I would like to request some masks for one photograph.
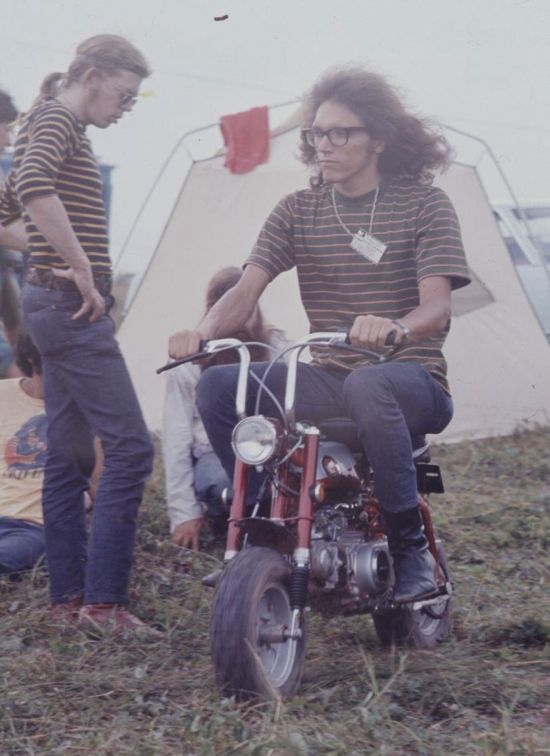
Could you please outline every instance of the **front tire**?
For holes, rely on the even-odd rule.
[[[262,547],[250,547],[238,553],[224,569],[215,593],[210,622],[210,641],[212,658],[217,684],[225,695],[235,695],[241,699],[257,695],[270,699],[284,699],[293,695],[299,687],[305,658],[305,620],[302,614],[300,626],[302,637],[276,642],[265,640],[269,631],[281,626],[290,627],[292,614],[289,596],[290,565],[284,557],[270,549]]]
[[[441,602],[416,610],[408,606],[404,606],[393,611],[373,615],[374,627],[382,646],[401,645],[409,645],[419,649],[432,649],[450,637],[452,626],[452,597],[443,597]],[[437,550],[439,564],[447,582],[449,580],[449,572],[446,560],[444,547],[442,543],[437,543]]]

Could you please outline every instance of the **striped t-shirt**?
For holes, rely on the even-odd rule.
[[[33,199],[55,194],[59,197],[66,211],[73,229],[95,272],[110,272],[111,264],[108,248],[107,223],[102,191],[102,182],[98,164],[83,125],[69,109],[54,99],[50,98],[34,107],[24,118],[15,143],[13,166],[0,197],[0,222],[7,225],[22,215],[29,238],[30,264],[38,268],[67,267],[66,263],[32,222],[24,207]]]
[[[296,192],[282,199],[267,219],[247,263],[259,266],[272,278],[296,265],[302,300],[312,331],[324,331],[351,327],[357,316],[369,314],[392,319],[401,318],[419,305],[419,281],[430,276],[450,277],[453,289],[466,285],[470,281],[456,213],[448,197],[441,189],[393,179],[381,185],[373,220],[372,235],[388,246],[379,263],[375,265],[350,247],[352,236],[343,228],[334,211],[333,198],[342,222],[352,233],[369,227],[375,192],[357,198],[348,198],[326,186]],[[421,342],[411,343],[398,351],[392,360],[420,362],[448,392],[446,363],[441,350],[449,328],[449,322],[444,330]],[[314,362],[329,369],[346,370],[369,364],[364,356],[342,351],[314,349]]]

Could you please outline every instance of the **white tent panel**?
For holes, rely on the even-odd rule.
[[[211,275],[223,265],[240,265],[247,256],[268,213],[283,195],[307,185],[308,173],[296,158],[297,131],[293,130],[273,138],[270,161],[245,175],[231,175],[223,166],[223,157],[193,164],[148,270],[119,330],[119,338],[150,428],[160,428],[164,387],[162,379],[153,370],[167,360],[167,336],[178,329],[194,327],[203,312],[206,286]],[[496,225],[487,199],[474,168],[456,164],[438,181],[449,194],[459,214],[468,260],[492,298],[486,298],[480,285],[481,298],[458,292],[469,303],[458,310],[468,313],[455,318],[445,349],[455,404],[455,418],[441,438],[449,440],[503,434],[533,423],[550,423],[550,348],[525,296]],[[294,270],[279,277],[265,292],[261,304],[268,320],[286,331],[291,339],[307,331],[307,322],[301,304]]]
[[[492,294],[494,301],[479,309],[453,319],[451,332],[445,345],[445,353],[449,366],[449,378],[455,403],[455,418],[440,438],[450,440],[457,440],[470,437],[485,437],[510,433],[518,428],[550,423],[550,347],[525,294],[493,217],[493,213],[476,172],[472,167],[455,165],[437,182],[448,192],[459,215],[464,243],[469,264]]]
[[[219,268],[229,265],[241,265],[251,249],[266,217],[281,197],[297,188],[307,185],[306,168],[292,158],[296,137],[284,134],[272,140],[270,161],[245,175],[232,175],[223,165],[224,157],[218,157],[192,166],[152,260],[118,333],[119,340],[127,361],[149,428],[160,429],[164,388],[162,376],[156,376],[154,369],[167,361],[167,337],[176,330],[195,327],[203,312],[206,288],[209,279]],[[295,272],[290,272],[279,277],[267,290],[262,298],[261,305],[267,320],[285,331],[291,339],[307,332],[307,320],[302,307]]]

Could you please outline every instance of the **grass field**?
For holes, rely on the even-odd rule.
[[[75,630],[63,630],[48,623],[46,578],[43,571],[0,584],[0,754],[11,754],[250,754],[256,756],[286,756],[290,754],[550,754],[550,429],[496,439],[435,448],[434,458],[442,467],[448,493],[432,498],[432,511],[445,542],[456,591],[453,639],[433,652],[380,650],[369,616],[327,620],[311,616],[305,678],[299,697],[285,704],[255,702],[243,705],[217,695],[210,666],[207,634],[211,594],[198,580],[216,564],[220,551],[211,543],[199,557],[168,545],[161,474],[150,483],[141,519],[131,602],[137,614],[163,631],[161,640],[145,642],[133,639],[90,641]]]

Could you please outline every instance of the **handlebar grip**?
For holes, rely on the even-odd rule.
[[[210,352],[205,351],[201,351],[180,359],[178,359],[166,364],[160,368],[156,369],[156,374],[160,374],[164,372],[172,369],[184,364],[202,359],[208,356],[210,356]],[[201,342],[201,345],[205,343],[207,342]]]
[[[395,342],[397,331],[396,329],[392,329],[388,334],[384,342],[384,346],[394,346]],[[345,329],[346,337],[343,343],[348,344],[351,344],[350,337],[350,331]],[[344,332],[344,329],[341,330]]]

